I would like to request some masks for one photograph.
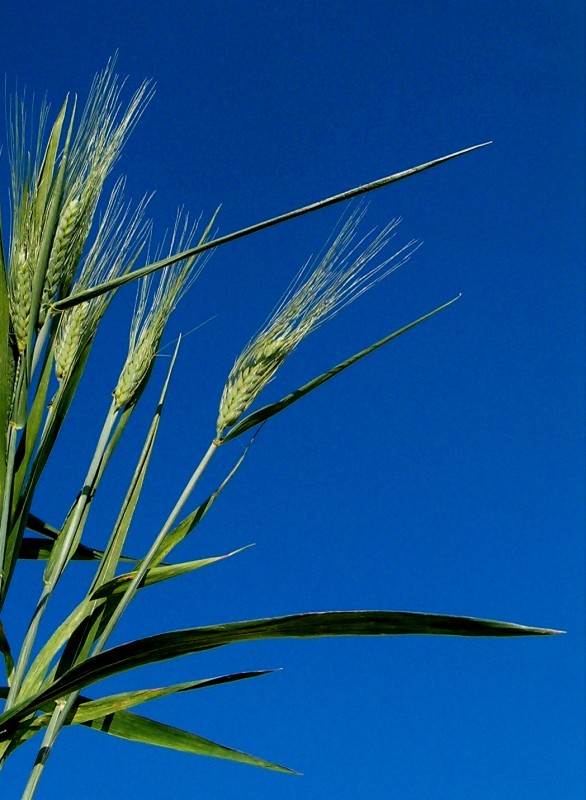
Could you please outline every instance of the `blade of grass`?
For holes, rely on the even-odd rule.
[[[39,652],[29,668],[26,676],[23,680],[21,692],[26,696],[38,689],[55,655],[72,636],[77,635],[76,656],[93,643],[94,630],[99,628],[101,620],[101,612],[105,610],[103,602],[98,609],[95,601],[90,598],[91,594],[95,589],[114,575],[118,564],[125,559],[120,554],[138,501],[158,430],[160,420],[180,342],[178,340],[166,377],[159,400],[136,467],[111,535],[99,567],[86,596],[54,632]],[[84,622],[90,616],[94,617],[92,625],[82,629],[86,642],[80,641],[79,632]],[[135,406],[131,406],[122,412],[122,419],[127,418]],[[50,530],[41,532],[50,534]]]
[[[35,537],[25,537],[22,540],[20,546],[19,559],[28,560],[47,560],[51,557],[54,545],[54,541]],[[104,551],[91,548],[83,544],[79,544],[71,556],[71,560],[76,561],[101,561],[104,555]],[[133,559],[125,556],[122,560],[126,562],[137,563],[139,559]]]
[[[157,635],[119,645],[96,655],[66,673],[50,687],[0,715],[0,732],[7,730],[43,705],[108,677],[138,667],[239,642],[279,638],[307,638],[329,636],[416,635],[442,635],[476,637],[516,637],[554,635],[562,632],[551,629],[530,627],[513,623],[467,617],[407,612],[379,611],[347,611],[343,612],[317,612],[186,629]]]
[[[234,551],[218,556],[152,568],[147,572],[139,588],[152,585],[196,570],[229,558],[252,546],[248,545]],[[108,598],[114,595],[123,593],[134,576],[133,572],[118,576],[101,586],[92,594],[92,599]]]
[[[75,709],[71,722],[73,724],[83,724],[154,700],[178,693],[216,686],[266,675],[276,670],[260,670],[228,674],[206,679],[191,681],[160,688],[130,691],[113,695],[96,700],[81,697]]]
[[[300,774],[293,770],[235,749],[227,747],[192,733],[128,712],[120,712],[85,724],[89,727],[117,737],[132,741],[154,745],[192,754],[219,758],[290,774]]]
[[[2,654],[4,662],[7,681],[10,685],[14,670],[14,662],[8,640],[6,636],[2,622],[0,620],[0,651]]]
[[[246,457],[255,439],[257,434],[255,434],[247,445],[244,451],[238,459],[234,466],[216,490],[201,504],[178,525],[167,534],[162,541],[152,560],[152,566],[155,567],[161,564],[163,560],[172,550],[176,546],[190,534],[201,521],[207,513],[215,501],[236,473]]]
[[[176,262],[195,255],[206,250],[217,247],[295,218],[352,198],[365,194],[421,172],[480,148],[487,146],[491,142],[485,142],[433,160],[417,166],[354,188],[234,232],[208,241],[203,244],[170,257],[146,266],[108,282],[79,293],[70,295],[54,304],[54,310],[61,311],[66,309],[170,265]]]

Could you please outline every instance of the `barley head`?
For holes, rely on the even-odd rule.
[[[413,241],[375,267],[369,268],[369,264],[388,243],[398,222],[394,220],[373,238],[369,234],[356,241],[357,228],[366,211],[362,205],[345,223],[326,249],[322,258],[306,265],[296,277],[266,324],[239,356],[230,372],[222,394],[217,422],[217,438],[221,438],[226,429],[234,425],[274,376],[285,359],[307,335],[405,262],[414,250]]]
[[[131,214],[129,204],[125,208],[122,201],[125,184],[124,179],[119,179],[115,185],[97,231],[95,239],[85,257],[81,271],[75,285],[75,291],[81,291],[116,277],[129,269],[144,246],[150,230],[149,224],[144,222],[144,214],[149,198],[144,198]],[[112,298],[111,294],[106,293],[86,302],[72,307],[63,313],[60,319],[55,342],[55,370],[57,378],[62,381],[67,377],[87,343],[93,339],[100,321]]]
[[[136,401],[149,376],[165,327],[174,308],[199,275],[210,255],[208,252],[167,266],[160,275],[156,291],[151,292],[152,282],[150,276],[140,282],[130,334],[128,355],[113,393],[116,407],[121,408]],[[198,223],[190,225],[187,214],[181,222],[181,213],[179,211],[169,246],[169,254],[188,249],[192,246]],[[156,255],[155,260],[161,259],[161,247]],[[199,243],[205,240],[205,232]],[[152,293],[152,299],[149,306],[149,299]]]

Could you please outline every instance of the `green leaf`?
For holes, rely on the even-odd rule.
[[[16,366],[15,353],[10,340],[10,321],[8,293],[2,236],[1,219],[0,222],[0,498],[4,496],[4,488],[6,477],[7,443],[7,428],[9,420],[13,396],[15,371]]]
[[[152,568],[147,573],[139,588],[152,585],[190,572],[236,555],[252,545],[248,545],[233,551],[219,556]],[[122,594],[134,577],[135,573],[131,572],[117,577],[99,587],[92,596],[92,600],[109,597],[115,594]]]
[[[34,515],[29,513],[27,521],[27,529],[45,536],[52,541],[43,543],[50,553],[52,542],[58,538],[60,531]],[[104,551],[83,545],[79,545],[73,556],[73,560],[101,560],[104,554]],[[39,540],[28,539],[28,541],[34,541],[35,544],[25,546],[31,548],[32,555],[22,555],[22,546],[19,558],[46,558],[46,555],[34,556],[34,550],[37,546],[42,548],[42,546],[35,543]],[[133,564],[138,563],[139,559],[126,556],[120,556],[119,561]]]
[[[214,248],[325,207],[354,198],[421,172],[490,144],[490,142],[485,142],[430,161],[420,165],[362,185],[270,219],[203,243],[197,246],[104,283],[65,298],[54,304],[55,309],[61,311],[97,296],[177,262],[194,256],[201,252]]]
[[[438,307],[359,352],[309,382],[279,401],[263,407],[257,411],[247,416],[235,425],[228,434],[221,439],[222,444],[229,441],[277,414],[329,380],[371,353],[452,305],[461,297],[458,296]]]
[[[105,651],[72,668],[45,690],[13,707],[0,717],[0,733],[40,708],[45,703],[79,690],[98,681],[133,668],[238,642],[279,638],[299,638],[333,636],[392,635],[433,634],[438,635],[508,637],[557,634],[561,631],[524,626],[512,623],[466,617],[407,612],[379,611],[347,611],[343,612],[317,612],[281,617],[261,619],[173,631],[130,642]]]
[[[275,670],[262,670],[258,671],[249,671],[218,676],[213,678],[197,680],[173,685],[161,688],[131,691],[102,698],[98,700],[90,700],[86,698],[81,698],[81,702],[76,706],[72,720],[73,724],[83,724],[144,703],[174,694],[220,685],[262,676],[269,674]]]
[[[46,417],[47,395],[52,369],[51,361],[47,358],[36,389],[34,399],[28,412],[16,456],[17,471],[14,481],[14,488],[15,498],[18,497],[35,450],[43,423]]]
[[[84,368],[91,346],[91,341],[84,348],[66,382],[59,387],[52,401],[50,415],[46,421],[40,440],[39,446],[31,460],[30,472],[27,474],[14,516],[14,525],[7,542],[5,579],[0,596],[0,608],[6,596],[18,558],[20,543],[24,533],[37,482],[40,478],[68,411]]]
[[[6,677],[9,682],[11,681],[14,669],[14,662],[8,640],[6,636],[2,622],[0,620],[0,653],[2,653],[5,666]]]
[[[33,537],[24,537],[21,542],[20,547],[19,558],[26,560],[48,560],[53,550],[54,542],[55,541]],[[72,556],[72,560],[91,561],[101,560],[104,552],[79,544]],[[135,562],[135,559],[126,558],[125,560],[131,562]]]
[[[129,707],[177,692],[186,691],[261,676],[272,671],[251,671],[186,683],[164,688],[125,693],[97,700],[82,697],[67,725],[80,724],[119,738],[157,746],[192,754],[215,757],[291,774],[299,774],[292,770],[274,763],[222,745],[194,734],[124,710]],[[6,756],[48,724],[54,707],[47,703],[44,708],[48,713],[17,726],[8,736],[0,734],[0,756],[3,742],[6,746]],[[0,686],[0,697],[7,697],[7,690]]]
[[[75,638],[75,656],[83,652],[83,646],[91,646],[95,632],[102,623],[101,615],[111,613],[116,604],[97,602],[86,596],[53,633],[34,659],[23,682],[21,690],[25,696],[38,691],[56,654],[68,642],[68,655],[71,651],[71,640]],[[122,556],[121,552],[136,504],[138,501],[154,444],[179,344],[177,346],[169,366],[160,397],[135,470],[105,551],[100,556],[102,562],[99,567],[87,595],[89,595],[105,576],[107,580],[114,572],[118,563],[129,561],[136,565],[139,560]],[[53,538],[61,533],[33,515],[29,514],[28,525],[33,530]],[[122,420],[128,419],[134,406],[123,409]],[[120,423],[113,438],[118,440],[117,434],[124,427]],[[89,628],[84,621],[90,617],[92,623]],[[65,665],[61,662],[60,667],[65,671]]]
[[[193,754],[220,758],[290,774],[299,774],[292,770],[277,764],[225,746],[186,731],[128,712],[122,711],[85,724],[90,727],[108,734],[128,740],[149,744]]]
[[[158,433],[161,418],[180,345],[181,337],[179,337],[166,376],[156,408],[144,441],[140,455],[105,551],[105,556],[88,592],[89,596],[93,590],[114,577],[119,562],[123,560],[121,554],[141,493]]]
[[[46,211],[47,201],[53,180],[53,176],[56,162],[63,123],[67,107],[68,100],[66,99],[59,113],[51,131],[40,170],[37,184],[37,188],[33,212],[37,226],[40,227],[45,217]]]

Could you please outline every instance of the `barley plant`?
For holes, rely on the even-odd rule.
[[[10,169],[9,230],[0,242],[0,609],[9,597],[12,580],[23,558],[45,562],[39,586],[30,585],[30,622],[20,643],[0,624],[0,647],[6,672],[0,692],[5,704],[0,719],[0,764],[33,736],[39,740],[38,754],[21,797],[32,798],[62,727],[82,724],[108,735],[291,773],[286,768],[135,713],[133,707],[164,695],[262,676],[265,671],[233,673],[170,686],[101,697],[86,694],[95,682],[128,670],[244,640],[296,637],[420,634],[504,637],[551,634],[555,631],[481,619],[393,611],[315,612],[164,632],[112,647],[109,643],[112,632],[138,591],[221,560],[223,556],[176,563],[172,550],[194,531],[241,467],[258,427],[361,359],[453,304],[455,297],[278,399],[270,398],[268,384],[303,339],[407,260],[417,246],[412,242],[396,253],[388,250],[396,222],[373,234],[362,233],[364,205],[353,208],[320,254],[300,271],[262,327],[242,349],[218,394],[218,419],[210,421],[210,443],[158,532],[153,533],[147,553],[131,558],[124,548],[149,465],[178,350],[176,345],[137,463],[129,465],[130,480],[104,551],[95,550],[85,541],[99,484],[150,379],[170,315],[193,283],[214,248],[263,229],[391,184],[483,146],[476,145],[226,235],[214,238],[215,218],[195,223],[180,213],[165,248],[153,246],[147,197],[134,206],[124,199],[125,181],[120,177],[106,190],[120,152],[151,97],[152,87],[146,82],[126,101],[112,61],[95,79],[83,110],[70,96],[49,126],[49,108],[43,105],[35,125],[23,99],[7,101],[7,136],[5,155]],[[127,354],[119,353],[121,366],[106,415],[83,480],[63,521],[48,520],[34,495],[45,470],[59,470],[52,453],[81,381],[87,379],[92,345],[114,294],[130,281],[138,286]],[[81,560],[95,564],[93,577],[85,595],[66,599],[71,613],[46,637],[41,620],[65,572]],[[191,502],[195,486],[217,450],[240,436],[246,447],[213,493],[198,504]]]

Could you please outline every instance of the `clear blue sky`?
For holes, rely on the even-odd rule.
[[[127,0],[45,3],[22,0],[2,10],[2,73],[39,99],[46,92],[55,112],[68,90],[84,96],[93,76],[116,50],[130,88],[151,77],[158,91],[119,163],[134,198],[156,189],[151,211],[161,238],[180,205],[208,216],[221,202],[221,233],[490,138],[490,147],[372,195],[368,220],[377,226],[401,214],[398,245],[417,237],[425,242],[410,263],[301,346],[269,388],[265,399],[274,398],[461,291],[457,305],[361,364],[266,426],[240,473],[181,557],[195,559],[255,542],[256,547],[227,562],[144,593],[117,634],[117,641],[172,628],[314,610],[372,608],[466,614],[568,630],[561,638],[496,641],[441,638],[295,641],[241,645],[141,671],[93,690],[122,691],[245,669],[285,667],[271,677],[159,701],[143,713],[301,770],[302,779],[123,742],[88,730],[66,730],[46,772],[39,798],[192,797],[220,800],[396,798],[400,800],[578,800],[583,797],[584,465],[584,7],[576,0],[335,2],[131,2]],[[223,381],[235,357],[309,255],[319,250],[340,214],[331,209],[218,250],[176,316],[166,338],[207,323],[185,339],[133,548],[140,552],[210,440]],[[94,433],[126,349],[126,314],[134,296],[130,287],[111,309],[112,338],[96,342],[93,379],[59,454],[59,482],[45,486],[36,512],[59,525],[86,467]],[[25,624],[24,599],[41,570],[28,563],[16,582],[5,625],[16,635]],[[106,486],[87,542],[99,546],[124,474],[122,458]],[[5,768],[2,798],[17,797],[36,750],[32,743]],[[214,464],[203,492],[214,485],[240,451],[237,443]],[[138,418],[124,447],[135,454],[142,428]],[[47,615],[53,623],[68,609],[65,597]],[[81,565],[70,590],[83,585],[88,567]]]

